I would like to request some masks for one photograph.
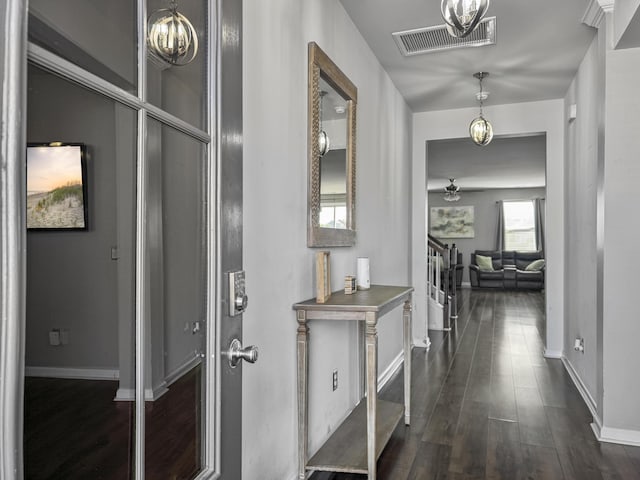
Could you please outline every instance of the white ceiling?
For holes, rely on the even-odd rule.
[[[413,111],[417,112],[472,107],[477,105],[475,94],[478,90],[478,81],[472,77],[474,72],[485,71],[491,74],[483,83],[490,96],[485,105],[493,105],[563,98],[595,33],[595,29],[580,23],[589,1],[585,0],[491,0],[487,16],[497,16],[497,45],[462,49],[405,57],[401,55],[392,37],[393,32],[429,26],[441,25],[440,0],[340,0],[347,12]]]

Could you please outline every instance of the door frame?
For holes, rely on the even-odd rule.
[[[0,23],[4,31],[4,37],[0,39],[0,110],[2,117],[0,124],[0,252],[1,256],[0,299],[1,316],[0,323],[0,479],[23,478],[23,457],[22,452],[23,430],[23,401],[26,301],[26,158],[26,88],[27,68],[26,55],[27,33],[27,0],[5,0],[0,6]]]

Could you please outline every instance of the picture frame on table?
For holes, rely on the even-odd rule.
[[[324,303],[331,297],[330,272],[330,251],[321,251],[316,253],[316,303]]]

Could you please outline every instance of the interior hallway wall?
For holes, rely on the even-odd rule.
[[[117,245],[116,210],[114,200],[116,190],[115,171],[115,114],[113,102],[54,76],[32,67],[29,76],[28,127],[28,142],[45,142],[56,141],[85,143],[87,147],[87,167],[88,231],[29,231],[27,237],[27,297],[26,366],[118,371],[117,263],[111,259],[111,247]],[[48,331],[55,328],[69,330],[69,344],[62,346],[48,346]],[[82,105],[82,108],[69,108],[70,105]]]
[[[603,84],[598,80],[604,65],[599,57],[598,38],[595,38],[585,56],[565,98],[565,113],[572,105],[576,105],[577,116],[575,120],[566,121],[565,198],[566,221],[565,226],[566,244],[565,293],[565,327],[564,350],[565,360],[573,370],[588,393],[587,397],[592,410],[596,408],[598,393],[597,365],[598,361],[597,292],[598,287],[597,270],[597,223],[598,165],[599,144],[598,129],[600,121],[598,103],[594,99],[603,97]],[[585,351],[581,353],[573,350],[574,338],[585,338]]]
[[[640,364],[640,351],[637,346],[640,330],[637,311],[638,278],[629,261],[629,255],[637,250],[640,237],[640,225],[636,211],[640,198],[637,181],[640,176],[640,165],[636,153],[640,148],[640,120],[636,114],[640,106],[640,98],[637,94],[637,79],[640,74],[640,48],[608,52],[606,62],[605,129],[606,133],[604,179],[604,218],[605,240],[604,247],[603,378],[604,393],[601,437],[640,445],[640,411],[637,406],[640,395],[640,381],[634,371],[635,367]]]
[[[244,261],[249,305],[244,317],[244,344],[257,344],[261,355],[256,365],[243,365],[243,479],[293,479],[297,470],[296,324],[292,304],[315,296],[314,263],[316,250],[306,247],[307,177],[307,43],[314,40],[358,87],[357,128],[357,241],[354,248],[331,248],[332,289],[340,289],[345,274],[354,274],[357,256],[370,256],[372,283],[410,285],[410,212],[411,112],[337,0],[276,0],[268,2],[249,0],[244,2],[244,135]],[[353,406],[357,398],[357,341],[355,324],[310,323],[310,453],[316,450]],[[396,309],[379,322],[379,373],[385,370],[402,351],[401,309]],[[332,370],[339,370],[339,389],[331,391]]]

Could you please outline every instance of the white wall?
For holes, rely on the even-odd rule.
[[[545,197],[545,188],[520,188],[518,189],[491,189],[479,192],[467,192],[461,191],[461,199],[453,205],[443,199],[443,194],[432,192],[428,194],[429,206],[428,219],[430,223],[430,211],[431,207],[452,206],[474,206],[474,230],[475,236],[470,238],[441,239],[445,243],[455,243],[459,252],[462,252],[464,269],[463,274],[463,283],[470,284],[468,265],[470,261],[470,254],[477,250],[495,250],[498,212],[496,202],[500,200],[525,200]]]
[[[546,203],[547,207],[547,242],[546,246],[547,268],[547,339],[545,352],[549,356],[560,357],[563,346],[564,277],[564,211],[562,207],[564,200],[564,141],[563,112],[564,104],[562,100],[546,101],[485,107],[485,115],[492,123],[495,135],[520,135],[534,133],[547,133],[546,163],[547,183]],[[467,137],[469,121],[477,116],[477,109],[459,109],[414,114],[413,125],[412,208],[412,282],[416,289],[414,316],[414,338],[425,338],[426,302],[426,233],[427,202],[426,185],[428,166],[426,142],[430,140],[461,138]]]
[[[598,40],[596,36],[585,56],[565,98],[565,113],[574,103],[577,108],[577,117],[573,122],[566,122],[565,196],[566,221],[565,226],[566,247],[565,252],[566,263],[565,274],[565,326],[564,353],[566,360],[579,378],[591,399],[592,408],[597,408],[598,400],[598,281],[597,226],[598,162],[599,142],[598,131],[600,114],[597,100],[604,95],[599,77],[603,66],[599,58]],[[585,344],[584,354],[573,350],[574,338],[584,338]]]
[[[337,0],[277,0],[268,2],[249,0],[244,2],[244,212],[244,264],[247,274],[248,311],[244,315],[244,343],[260,346],[259,362],[243,367],[243,479],[291,479],[297,470],[296,323],[291,304],[314,296],[314,250],[306,247],[307,175],[307,42],[315,41],[358,87],[357,128],[357,242],[355,247],[331,249],[332,286],[340,289],[345,274],[354,274],[357,256],[370,256],[372,283],[410,285],[410,204],[411,118],[409,109]],[[310,323],[310,452],[315,451],[352,407],[356,399],[357,359],[355,327],[338,323]],[[396,309],[379,322],[379,371],[383,371],[401,351],[401,311]],[[340,386],[336,392],[331,391],[331,373],[338,368]]]
[[[637,187],[637,181],[640,177],[640,163],[637,158],[637,153],[640,148],[640,118],[635,114],[640,108],[640,98],[637,94],[637,80],[640,73],[640,48],[608,52],[606,62],[606,93],[605,122],[606,128],[605,161],[605,233],[603,357],[604,409],[602,436],[626,439],[640,445],[640,410],[637,405],[640,394],[640,378],[635,371],[640,363],[640,351],[637,346],[637,341],[640,336],[640,324],[637,311],[638,277],[633,268],[633,253],[637,250],[640,237],[640,224],[635,213],[640,200],[640,192]]]

